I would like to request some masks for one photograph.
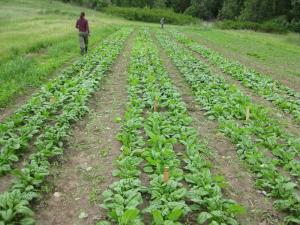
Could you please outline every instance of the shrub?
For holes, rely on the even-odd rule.
[[[298,21],[294,20],[293,19],[289,25],[289,29],[295,32],[296,32],[300,33],[300,20]]]
[[[196,23],[197,19],[191,16],[175,13],[174,11],[165,9],[161,9],[139,8],[128,8],[112,6],[109,6],[105,8],[104,7],[103,11],[109,14],[110,14],[122,17],[129,20],[134,20],[148,22],[154,22],[158,23],[162,17],[164,17],[166,22],[166,23],[173,24],[181,25],[186,24]]]

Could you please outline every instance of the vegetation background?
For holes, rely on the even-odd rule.
[[[1,0],[0,19],[0,110],[16,103],[17,101],[21,102],[43,84],[53,77],[79,57],[77,31],[74,26],[80,12],[85,11],[90,22],[91,32],[90,43],[92,47],[115,30],[115,25],[130,25],[134,24],[145,25],[141,22],[129,22],[121,18],[86,8],[81,6],[94,8],[132,20],[140,20],[156,23],[148,26],[157,26],[161,17],[165,16],[168,24],[193,24],[189,26],[180,26],[181,29],[195,39],[230,58],[240,61],[293,86],[299,86],[300,35],[292,32],[285,34],[269,34],[257,32],[234,30],[221,30],[216,28],[226,25],[234,26],[238,29],[239,22],[243,25],[253,23],[256,27],[257,23],[238,20],[234,21],[220,21],[216,23],[218,27],[202,26],[197,23],[198,19],[188,14],[188,10],[192,7],[192,1],[169,1],[159,0],[135,1],[121,0],[112,2],[101,0],[73,0],[72,4],[65,4],[60,1],[48,0]],[[213,18],[218,18],[220,10],[215,14]],[[223,0],[219,7],[225,6]]]
[[[169,16],[170,12],[155,11],[150,13],[150,10],[146,11],[136,10],[136,11],[128,9],[128,7],[149,8],[147,9],[164,8],[174,10],[174,12],[183,14],[206,20],[213,20],[226,21],[218,24],[219,28],[242,29],[247,29],[260,30],[270,32],[278,32],[280,33],[290,31],[300,32],[300,0],[62,0],[65,2],[73,2],[93,8],[101,10],[105,10],[106,7],[110,6],[125,7],[124,9],[110,8],[106,10],[110,13],[124,17],[128,19],[133,19],[151,22],[159,16],[164,16],[168,18],[170,23],[176,23],[181,20],[180,15],[178,20],[174,19],[175,15]],[[191,22],[195,22],[186,18],[184,19],[184,23]]]

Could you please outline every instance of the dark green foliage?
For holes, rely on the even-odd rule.
[[[292,0],[291,4],[292,8],[291,11],[292,17],[294,21],[299,21],[298,23],[300,23],[300,4],[300,0]]]
[[[245,2],[245,6],[241,14],[241,20],[260,21],[278,16],[288,14],[291,8],[291,1],[289,0],[246,0]]]
[[[221,8],[223,0],[192,0],[191,3],[191,4],[187,10],[184,12],[187,14],[197,17],[205,19],[212,19],[217,17],[220,8]]]
[[[222,7],[219,13],[219,18],[222,19],[236,19],[240,16],[241,10],[242,9],[244,4],[244,0],[224,0]]]
[[[181,22],[182,18],[170,12],[158,11],[152,11],[147,8],[161,9],[168,8],[173,10],[177,13],[182,13],[191,16],[206,20],[235,20],[235,22],[231,21],[226,21],[223,23],[217,25],[220,27],[234,29],[251,29],[261,31],[282,33],[288,30],[298,32],[300,31],[300,0],[62,0],[66,2],[75,2],[93,8],[101,10],[108,6],[112,6],[125,7],[126,9],[122,10],[118,8],[109,8],[104,10],[110,13],[121,16],[131,20],[136,20],[150,22],[157,22],[160,18],[164,16],[168,18],[169,23],[178,24],[183,24],[190,23],[190,19],[185,19]],[[132,7],[141,8],[140,9],[128,9]]]
[[[173,8],[175,12],[179,12],[183,13],[191,4],[191,0],[166,0],[166,6],[170,8]]]
[[[186,24],[195,23],[196,19],[191,16],[187,15],[184,15],[176,13],[171,10],[160,9],[140,8],[130,8],[120,7],[110,6],[106,8],[103,10],[107,13],[125,18],[129,20],[135,20],[147,22],[152,22],[159,23],[160,19],[164,16],[166,23],[171,24],[180,24],[178,25]]]

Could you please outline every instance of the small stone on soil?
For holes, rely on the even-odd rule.
[[[57,198],[61,197],[61,193],[59,192],[55,192],[53,196],[56,198]]]
[[[84,219],[88,217],[88,214],[85,212],[81,212],[79,215],[79,219]]]

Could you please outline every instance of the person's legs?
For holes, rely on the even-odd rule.
[[[88,34],[86,34],[84,39],[85,49],[85,53],[87,53],[88,49]]]
[[[84,35],[82,33],[79,33],[80,48],[82,56],[84,53],[85,48],[85,44]]]

